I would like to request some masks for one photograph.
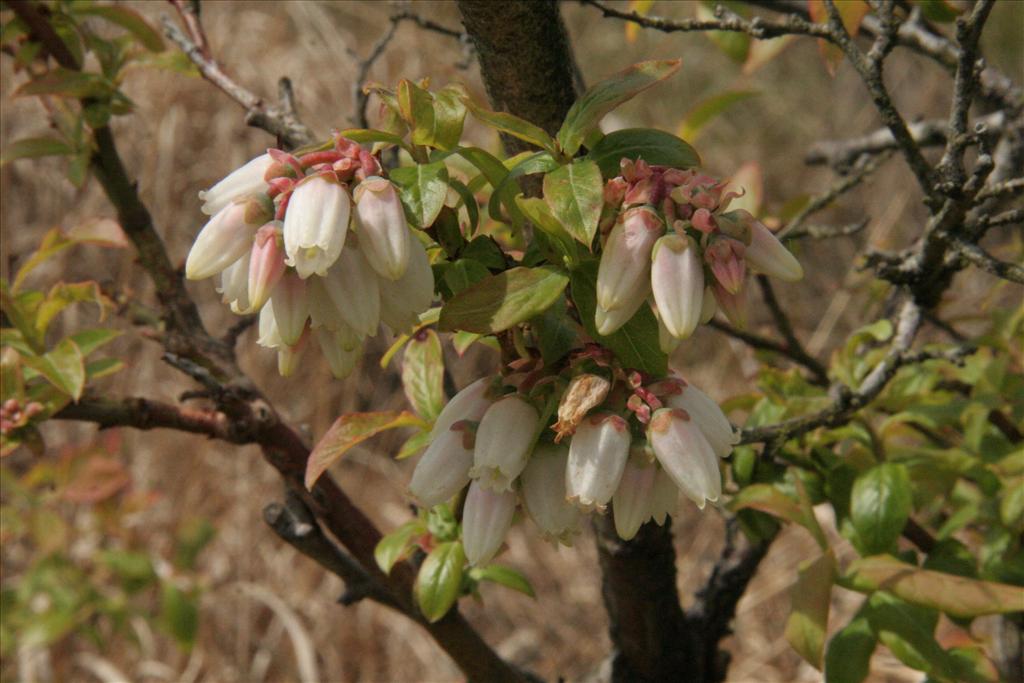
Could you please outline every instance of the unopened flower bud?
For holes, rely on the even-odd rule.
[[[465,420],[479,422],[493,402],[487,395],[493,379],[492,377],[484,377],[472,383],[456,393],[444,407],[436,419],[431,434],[432,439],[449,431],[452,425],[459,421]]]
[[[418,322],[418,315],[430,308],[434,295],[434,281],[433,274],[426,251],[420,242],[412,235],[411,231],[407,231],[409,261],[405,273],[396,282],[382,277],[379,282],[381,302],[381,320],[394,331],[404,331]]]
[[[377,277],[357,247],[350,243],[345,248],[335,263],[327,272],[321,283],[342,320],[361,336],[370,336],[376,333],[380,318],[380,296]]]
[[[716,281],[712,285],[712,292],[718,309],[721,310],[729,321],[738,328],[742,329],[746,329],[746,316],[745,293],[742,291],[735,294],[729,292]]]
[[[499,491],[511,490],[513,480],[525,469],[538,427],[539,415],[532,405],[518,396],[512,394],[497,401],[489,407],[482,417],[477,431],[473,467],[470,473],[474,479],[479,479],[481,485]]]
[[[462,521],[462,536],[465,553],[470,565],[477,566],[489,562],[498,552],[511,525],[516,503],[515,493],[511,491],[497,492],[486,487],[479,481],[472,481],[467,492]]]
[[[354,193],[361,247],[367,260],[378,274],[391,280],[398,280],[405,273],[409,260],[409,249],[408,228],[402,204],[392,183],[384,178],[372,177],[358,184]]]
[[[787,282],[796,282],[803,278],[803,270],[801,264],[763,224],[755,220],[750,224],[751,230],[751,241],[745,252],[745,258],[752,268],[760,272]]]
[[[614,522],[617,533],[624,540],[631,540],[645,521],[651,519],[654,489],[658,468],[641,449],[634,449],[627,460],[618,486],[612,499]]]
[[[307,278],[314,273],[323,276],[338,258],[345,243],[350,216],[351,201],[346,188],[326,175],[308,176],[299,183],[291,195],[284,219],[283,236],[288,265],[295,267],[301,278]]]
[[[598,306],[608,312],[627,307],[639,298],[645,298],[650,286],[651,251],[655,242],[664,231],[664,224],[655,212],[647,207],[636,207],[626,211],[621,223],[616,224],[609,235],[601,257],[596,284]]]
[[[306,283],[294,273],[286,273],[279,281],[271,294],[270,302],[277,325],[278,331],[284,344],[290,346],[297,343],[304,330],[309,313],[309,309],[306,291]]]
[[[721,480],[715,453],[698,426],[683,409],[663,408],[655,412],[648,426],[648,439],[658,460],[681,491],[703,510],[706,500],[717,501],[721,493]]]
[[[282,232],[282,222],[274,221],[263,226],[256,232],[249,261],[247,280],[250,310],[261,309],[285,271],[284,254],[281,238]]]
[[[521,476],[522,492],[525,508],[532,519],[543,532],[545,538],[570,545],[572,537],[579,531],[580,514],[578,509],[567,500],[565,481],[568,452],[567,447],[550,444],[540,444],[535,450]]]
[[[667,516],[674,515],[678,507],[679,489],[664,468],[658,466],[653,489],[651,504],[651,517],[656,524],[663,525]]]
[[[699,324],[704,290],[704,273],[696,244],[691,238],[670,233],[659,240],[654,249],[651,279],[652,291],[662,322],[671,335],[680,339],[688,338]]]
[[[579,426],[571,441],[566,476],[566,493],[568,498],[584,510],[598,509],[603,510],[618,486],[629,451],[630,435],[626,421],[618,415],[602,414],[586,418]]]
[[[219,273],[235,262],[251,249],[254,234],[258,228],[272,218],[270,199],[265,195],[240,199],[230,203],[215,214],[199,232],[186,260],[186,278],[194,280],[204,279]]]
[[[340,333],[323,328],[318,328],[316,332],[318,342],[322,352],[328,363],[333,376],[338,379],[344,379],[350,375],[362,353],[360,344],[352,345],[349,338],[344,332]]]
[[[201,211],[208,215],[215,215],[233,201],[245,196],[266,191],[266,173],[274,162],[268,154],[263,154],[251,160],[241,167],[237,169],[207,190],[199,192],[199,198],[204,201]]]
[[[700,317],[700,324],[707,324],[714,316],[717,310],[717,306],[713,290],[710,286],[706,286],[702,298],[702,305]]]
[[[609,311],[597,304],[595,311],[595,326],[598,334],[607,336],[613,333],[630,321],[647,299],[649,291],[645,289],[637,289],[633,294],[634,298],[615,310]]]
[[[708,395],[692,384],[687,384],[680,394],[673,395],[667,400],[669,407],[683,409],[690,415],[692,420],[696,423],[718,457],[723,458],[727,456],[738,441],[739,436],[733,429],[724,413],[716,402]]]
[[[745,276],[744,253],[745,249],[743,244],[733,239],[719,236],[711,241],[705,250],[705,258],[717,280],[726,291],[735,295],[743,286]]]
[[[250,308],[247,280],[247,274],[250,259],[248,252],[237,261],[221,272],[221,283],[217,290],[222,296],[222,302],[227,303],[232,311],[237,314],[245,314]]]
[[[410,493],[425,507],[429,508],[444,502],[451,498],[470,482],[469,472],[473,462],[473,450],[472,443],[467,437],[465,425],[457,424],[439,432],[435,431],[431,443],[419,460],[413,473],[409,488]]]

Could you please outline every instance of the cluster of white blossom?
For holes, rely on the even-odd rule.
[[[622,175],[607,182],[605,189],[605,229],[611,227],[605,240],[598,273],[595,324],[599,334],[608,335],[623,326],[648,299],[660,322],[662,348],[667,352],[713,316],[718,307],[737,325],[744,326],[742,295],[747,266],[755,271],[790,282],[801,279],[804,271],[796,259],[763,224],[743,209],[728,211],[729,203],[740,194],[726,191],[726,184],[691,170],[674,169],[623,159]]]
[[[236,314],[259,313],[259,344],[277,350],[280,374],[290,375],[313,334],[336,377],[347,377],[358,359],[365,339],[375,334],[381,322],[394,330],[406,330],[417,323],[419,314],[430,306],[434,290],[433,274],[424,247],[409,227],[395,186],[383,176],[378,160],[352,140],[337,136],[333,148],[296,156],[273,149],[247,163],[201,194],[203,213],[213,216],[198,235],[185,263],[188,279],[201,279],[220,274],[222,298]]]
[[[582,373],[575,375],[561,395],[552,439],[535,399],[522,386],[506,394],[513,377],[480,379],[459,392],[446,406],[434,425],[431,443],[418,462],[408,489],[424,507],[446,502],[468,485],[462,519],[463,543],[470,565],[485,564],[499,551],[519,501],[547,538],[570,545],[586,512],[603,512],[611,501],[616,530],[623,539],[633,538],[643,523],[652,519],[659,524],[676,511],[679,491],[700,507],[720,497],[721,482],[717,458],[727,456],[736,440],[736,433],[716,403],[698,388],[675,376],[647,382],[635,371],[612,382],[601,375]],[[570,436],[568,446],[560,442]]]

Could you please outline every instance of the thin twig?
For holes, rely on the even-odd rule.
[[[817,240],[851,236],[860,233],[870,224],[870,218],[865,218],[857,222],[849,224],[836,226],[830,225],[821,225],[813,224],[801,226],[798,230],[786,234],[785,237],[790,240],[805,238],[815,239]]]
[[[796,336],[792,324],[779,302],[769,279],[763,275],[758,275],[756,279],[761,290],[763,298],[778,331],[785,341],[789,354],[812,372],[817,384],[828,384],[828,376],[826,367],[819,361],[809,354]]]
[[[1024,268],[1016,264],[1002,261],[992,256],[980,246],[957,237],[950,236],[946,239],[957,255],[983,270],[1002,279],[1024,285]]]
[[[291,82],[284,77],[279,83],[281,100],[277,105],[268,104],[265,100],[232,79],[212,55],[202,25],[197,16],[183,9],[180,0],[172,0],[189,30],[188,36],[168,17],[161,17],[165,36],[178,46],[198,69],[204,78],[216,86],[246,110],[245,122],[249,125],[266,131],[276,136],[282,145],[290,149],[309,144],[316,139],[314,133],[299,120],[295,110]]]
[[[857,186],[882,165],[890,155],[884,152],[876,156],[872,156],[865,154],[859,156],[853,166],[853,170],[842,178],[825,192],[810,199],[805,207],[789,221],[785,228],[776,235],[779,239],[801,235],[801,227],[807,218],[827,207],[839,197]]]
[[[790,359],[807,369],[812,375],[811,382],[817,384],[827,384],[827,378],[823,383],[818,374],[822,369],[819,363],[811,358],[812,366],[807,365],[807,358],[802,357],[799,353],[795,354],[785,343],[760,335],[739,329],[717,319],[713,319],[708,322],[709,326],[741,341],[754,349],[776,353]]]

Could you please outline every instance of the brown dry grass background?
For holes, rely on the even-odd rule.
[[[219,534],[202,557],[201,632],[194,652],[185,655],[161,636],[140,648],[126,644],[102,654],[134,680],[161,680],[159,667],[140,667],[147,659],[164,663],[162,680],[257,683],[297,680],[296,648],[313,647],[321,681],[448,681],[460,679],[457,670],[418,627],[376,605],[337,606],[341,583],[277,540],[261,523],[261,507],[281,495],[280,482],[253,447],[240,448],[167,432],[125,433],[120,451],[139,488],[159,491],[160,503],[125,522],[156,553],[165,552],[179,519],[197,514],[213,519]],[[594,10],[567,3],[562,7],[583,75],[589,83],[641,59],[682,56],[682,73],[616,112],[617,125],[652,125],[674,130],[693,103],[729,88],[761,91],[712,123],[696,142],[709,171],[726,176],[744,162],[756,159],[764,169],[767,206],[776,209],[795,195],[824,191],[831,172],[803,165],[802,154],[813,140],[866,133],[880,124],[853,70],[843,66],[833,80],[826,75],[813,42],[802,40],[761,70],[746,76],[702,36],[644,32],[627,44],[621,23],[601,19]],[[214,50],[233,75],[257,92],[271,94],[280,75],[294,78],[302,117],[318,132],[350,125],[355,52],[364,56],[386,28],[391,5],[381,2],[291,2],[206,2],[202,13]],[[160,71],[138,70],[125,85],[139,110],[115,123],[119,145],[175,261],[181,262],[202,219],[195,193],[272,143],[265,133],[244,127],[239,108],[206,82]],[[486,586],[483,605],[464,600],[464,612],[501,654],[549,679],[578,680],[594,670],[609,648],[595,553],[589,533],[573,548],[553,549],[522,524],[512,531],[503,561],[530,577],[538,600]],[[910,175],[896,160],[821,218],[839,224],[871,216],[869,228],[854,238],[804,244],[800,256],[810,276],[803,284],[778,286],[800,334],[822,358],[866,317],[872,298],[854,258],[866,245],[891,249],[908,243],[925,216]],[[728,648],[734,655],[730,681],[819,681],[820,674],[801,662],[782,637],[790,583],[815,544],[801,531],[790,530],[776,543],[738,609]],[[385,343],[375,344],[356,375],[344,383],[331,380],[325,364],[313,356],[289,382],[276,377],[273,357],[256,348],[251,330],[240,340],[240,361],[288,418],[316,439],[341,411],[398,407],[404,403],[397,377],[376,366]],[[0,175],[3,273],[32,249],[46,229],[112,213],[95,182],[78,192],[64,179],[61,160],[6,165]],[[478,69],[458,42],[403,25],[369,77],[384,84],[428,76],[437,87],[458,80],[482,97]],[[401,441],[384,437],[352,452],[333,472],[384,531],[409,518],[403,491],[413,464],[388,457]],[[676,366],[721,401],[748,388],[756,365],[750,350],[705,328],[676,354]],[[686,602],[703,582],[722,543],[723,516],[713,508],[701,513],[690,507],[676,521],[679,586]],[[136,394],[171,401],[189,385],[159,361],[159,349],[128,333],[115,349],[129,367],[104,385],[114,395]],[[912,55],[898,53],[889,66],[888,83],[907,118],[944,116],[951,88],[948,76]],[[151,300],[150,286],[127,254],[86,249],[52,263],[34,281],[94,277],[111,289]],[[1004,1],[996,8],[988,34],[989,57],[1020,81],[1022,7]],[[3,142],[42,132],[47,123],[37,102],[10,97],[19,80],[6,58],[2,63]],[[974,271],[958,279],[942,310],[963,326],[987,312],[993,280]],[[77,638],[48,653],[58,680],[96,680],[75,659],[93,646]],[[190,285],[210,329],[223,330],[234,321],[207,281]],[[51,450],[93,439],[91,426],[56,424],[45,429]],[[881,652],[873,658],[872,681],[909,681],[921,678]],[[448,26],[458,27],[457,11],[449,2],[412,2],[407,8]],[[483,350],[451,364],[459,386],[495,360]],[[859,596],[836,589],[830,628],[840,628],[859,603]],[[692,3],[658,2],[655,13],[690,17]],[[75,310],[65,318],[69,329],[92,322],[93,310]],[[466,131],[475,142],[494,149],[497,139],[474,125]],[[170,9],[160,2],[133,2],[152,20]],[[280,600],[276,612],[254,597],[250,584]],[[766,317],[754,310],[753,327],[768,330]],[[5,581],[19,569],[9,557],[4,560]],[[4,675],[16,681],[16,663],[6,662]],[[288,611],[299,630],[284,628]]]

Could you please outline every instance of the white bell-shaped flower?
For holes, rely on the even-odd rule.
[[[337,261],[345,243],[350,218],[351,202],[347,189],[327,174],[308,177],[299,182],[291,194],[284,219],[283,234],[287,265],[294,267],[302,279],[314,274],[324,276],[332,265]]]
[[[546,443],[537,446],[521,476],[522,496],[526,511],[548,539],[571,545],[573,536],[579,532],[580,511],[567,500],[565,482],[568,448],[554,444]]]
[[[652,515],[656,477],[658,468],[641,449],[634,449],[627,460],[618,486],[612,498],[614,524],[619,537],[626,541],[635,537],[640,528]]]
[[[738,441],[739,435],[732,427],[724,413],[716,402],[708,395],[692,384],[687,384],[683,389],[681,394],[670,396],[667,402],[669,407],[684,409],[700,429],[718,457],[723,458],[727,456]]]
[[[634,207],[626,211],[621,221],[614,226],[605,244],[600,261],[596,285],[597,303],[599,307],[609,312],[632,304],[637,298],[644,299],[649,291],[651,260],[651,253],[654,244],[664,231],[664,223],[650,207]]]
[[[693,238],[670,234],[661,238],[654,247],[651,280],[652,291],[662,324],[674,338],[684,339],[690,336],[699,324],[705,287],[703,269],[699,252]]]
[[[585,510],[599,509],[603,510],[617,488],[628,456],[630,444],[630,434],[627,422],[621,416],[609,414],[590,415],[581,422],[572,438],[566,470],[566,494],[570,501]]]
[[[456,393],[443,408],[435,421],[431,434],[432,439],[448,431],[455,422],[464,420],[468,421],[479,422],[493,402],[487,395],[494,378],[489,376],[475,381]]]
[[[539,416],[535,408],[524,399],[515,394],[500,399],[491,405],[484,414],[477,429],[473,468],[470,472],[471,477],[478,480],[482,486],[498,491],[510,490],[513,482],[525,468],[538,427]]]
[[[512,521],[516,503],[516,494],[511,491],[498,492],[482,485],[480,481],[472,481],[468,490],[463,511],[462,528],[462,538],[467,560],[471,566],[478,566],[489,562],[497,553],[503,543]]]
[[[371,336],[376,333],[380,318],[380,295],[378,285],[378,279],[355,244],[349,244],[323,278],[322,283],[329,298],[333,303],[341,319],[358,334],[364,336]]]
[[[261,198],[253,197],[243,199],[230,203],[213,216],[199,232],[186,260],[186,278],[193,280],[198,280],[216,275],[237,261],[252,248],[254,236],[258,228],[272,218],[269,199],[265,195]]]
[[[648,426],[648,439],[659,462],[682,492],[702,510],[707,500],[717,501],[721,493],[721,477],[714,451],[697,425],[684,410],[675,408],[662,408],[655,412]]]
[[[430,445],[420,457],[414,470],[409,487],[410,494],[423,506],[429,508],[449,500],[470,482],[469,472],[473,462],[473,451],[472,436],[465,425],[456,424],[434,435]]]
[[[241,167],[237,169],[207,190],[198,192],[199,198],[204,202],[201,208],[202,212],[208,215],[215,215],[234,200],[253,194],[266,191],[267,185],[265,175],[274,162],[270,155],[265,153],[251,160]]]
[[[410,247],[408,236],[409,230],[401,201],[393,184],[388,180],[378,177],[370,177],[363,181],[355,188],[354,195],[356,206],[357,226],[360,236],[360,243],[368,262],[380,276],[394,281],[402,277],[408,267]]]
[[[305,327],[309,312],[306,283],[294,273],[288,272],[281,278],[271,294],[269,305],[273,308],[273,312],[282,341],[289,346],[297,343]]]

